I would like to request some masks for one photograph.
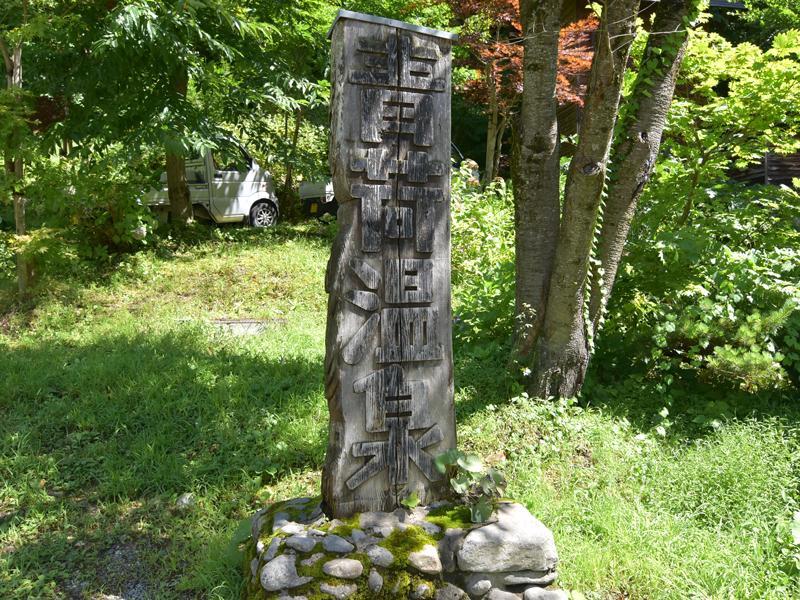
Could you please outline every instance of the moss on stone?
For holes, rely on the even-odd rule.
[[[408,563],[408,557],[410,553],[421,550],[425,545],[430,544],[436,546],[436,539],[421,528],[416,526],[408,526],[405,530],[395,529],[388,537],[378,544],[391,552],[395,560],[389,569],[396,570],[406,569]]]
[[[456,528],[467,529],[474,525],[471,521],[471,516],[469,507],[460,505],[454,506],[444,506],[431,510],[427,516],[426,520],[442,528],[443,530]]]
[[[343,537],[349,537],[354,529],[359,529],[360,525],[360,515],[357,514],[351,517],[340,519],[341,524],[333,528],[328,530],[328,533],[334,534]]]

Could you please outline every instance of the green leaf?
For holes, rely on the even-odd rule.
[[[476,523],[484,523],[490,518],[493,511],[493,504],[485,497],[480,497],[474,504],[470,505],[471,522]]]
[[[460,473],[450,481],[452,489],[458,494],[461,495],[465,494],[468,490],[472,482],[471,478],[465,473]]]
[[[239,522],[224,553],[224,559],[227,564],[232,565],[236,565],[240,563],[242,559],[242,551],[238,548],[250,535],[252,528],[252,518],[247,518]]]
[[[437,470],[442,474],[446,473],[448,466],[456,464],[456,462],[461,454],[458,450],[452,449],[444,452],[435,457],[434,464]]]
[[[400,504],[404,506],[409,509],[413,509],[419,505],[421,501],[416,491],[413,492],[404,499],[400,501]]]
[[[469,472],[478,473],[483,470],[483,466],[482,462],[478,456],[474,454],[466,454],[458,458],[457,463],[459,467]]]

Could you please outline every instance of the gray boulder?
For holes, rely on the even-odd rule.
[[[323,572],[328,575],[339,578],[346,579],[355,579],[361,576],[363,572],[363,566],[361,562],[357,560],[344,558],[338,558],[326,562],[323,566]]]
[[[370,572],[367,583],[369,588],[371,592],[377,594],[382,589],[383,585],[383,578],[377,570],[373,568]]]
[[[568,594],[562,590],[546,590],[539,587],[533,587],[526,590],[523,596],[523,600],[568,600]]]
[[[440,560],[437,548],[431,544],[427,544],[420,550],[409,554],[408,561],[410,565],[422,573],[430,575],[439,575],[442,571],[442,564]]]
[[[435,600],[469,600],[469,598],[463,590],[450,583],[446,583],[443,587],[439,588],[436,593]]]
[[[501,503],[496,511],[497,522],[473,529],[466,535],[457,555],[459,568],[464,571],[492,573],[512,571],[535,571],[548,572],[555,569],[557,561],[557,553],[553,536],[549,529],[531,515],[524,506],[514,503]]]
[[[298,587],[312,581],[311,577],[299,577],[296,570],[296,557],[292,555],[280,555],[266,564],[262,568],[260,576],[260,582],[263,588],[267,591],[277,591],[290,588]]]
[[[546,587],[555,582],[558,574],[554,571],[549,573],[545,573],[529,571],[522,571],[503,574],[503,584],[510,586],[533,586]]]
[[[394,555],[387,549],[373,544],[366,549],[366,553],[372,563],[380,567],[389,567],[394,561]]]
[[[357,592],[357,587],[355,584],[333,585],[326,583],[320,583],[320,591],[331,596],[332,596],[338,600],[343,600],[351,596]]]
[[[484,596],[483,600],[519,600],[519,596],[516,594],[502,590],[498,588],[492,588],[486,596]]]
[[[287,546],[299,552],[306,553],[311,551],[316,545],[318,540],[304,533],[291,536],[285,542]]]
[[[492,580],[484,574],[476,573],[468,576],[466,583],[466,591],[473,596],[481,596],[487,593],[493,587]]]
[[[354,545],[338,535],[332,534],[323,538],[322,543],[324,549],[328,552],[340,553],[342,554],[350,552],[354,550]]]
[[[280,547],[283,538],[275,537],[271,540],[269,545],[262,556],[262,559],[266,562],[273,560],[276,556]]]

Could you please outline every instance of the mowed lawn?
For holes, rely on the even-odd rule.
[[[230,541],[239,524],[267,502],[318,492],[326,436],[327,410],[322,383],[326,305],[323,280],[332,235],[328,226],[307,225],[264,231],[224,228],[198,242],[143,253],[104,273],[75,270],[45,274],[35,307],[11,304],[6,280],[0,300],[0,598],[96,598],[109,593],[130,600],[157,598],[238,598],[242,570]],[[504,351],[461,347],[456,339],[456,389],[460,445],[504,469],[510,481],[509,492],[554,530],[561,558],[559,583],[577,599],[800,598],[795,564],[800,549],[793,544],[792,519],[800,498],[800,433],[795,406],[780,406],[706,430],[676,425],[663,437],[640,416],[648,411],[633,394],[626,403],[604,408],[588,396],[577,403],[514,399]],[[255,336],[231,333],[222,322],[249,318],[259,323]],[[176,499],[189,492],[193,500],[180,509]]]

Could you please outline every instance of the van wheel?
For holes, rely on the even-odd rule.
[[[278,214],[277,208],[272,202],[266,201],[262,201],[253,205],[250,212],[250,225],[257,228],[271,227],[277,222]]]

